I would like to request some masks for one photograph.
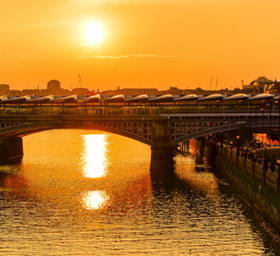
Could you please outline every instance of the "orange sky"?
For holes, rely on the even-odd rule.
[[[215,79],[219,76],[219,88],[224,87],[232,88],[241,85],[241,80],[248,82],[261,75],[280,79],[280,35],[278,31],[280,23],[280,0],[272,0],[148,0],[50,0],[46,1],[30,0],[10,0],[1,2],[0,17],[0,83],[9,83],[12,89],[46,87],[46,82],[53,78],[61,80],[64,88],[77,87],[79,73],[82,77],[83,87],[106,89],[119,87],[155,87],[163,89],[173,85],[183,88],[209,87],[211,77]],[[106,40],[98,47],[85,45],[82,25],[93,19],[102,22],[106,30]],[[211,88],[215,89],[215,81]]]

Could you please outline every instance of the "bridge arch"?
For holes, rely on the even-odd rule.
[[[45,125],[39,124],[35,125],[31,125],[23,124],[24,125],[20,125],[14,126],[8,129],[4,136],[9,138],[12,137],[22,137],[44,131],[56,129],[75,129],[94,130],[103,132],[107,132],[118,135],[126,137],[138,141],[147,145],[151,146],[152,142],[151,138],[131,133],[120,129],[116,129],[111,127],[102,126],[94,124],[68,124],[62,125],[64,124],[56,125],[58,124]]]
[[[70,117],[65,118],[52,118],[40,119],[38,118],[34,120],[29,116],[27,120],[21,119],[22,120],[17,119],[15,123],[4,127],[0,131],[1,136],[0,144],[3,142],[10,148],[9,155],[5,154],[3,147],[0,145],[0,164],[4,164],[6,158],[16,158],[21,160],[23,153],[22,137],[43,131],[57,129],[76,129],[95,130],[108,132],[126,137],[151,146],[151,157],[158,160],[164,168],[166,162],[172,162],[174,148],[170,140],[169,131],[169,123],[167,119],[154,120],[150,118],[135,117],[130,119],[119,118],[94,118],[90,119]],[[12,142],[17,138],[18,144]],[[1,158],[1,153],[3,153],[3,157]]]
[[[209,128],[205,129],[201,129],[194,132],[188,133],[190,134],[185,134],[173,140],[172,143],[176,145],[181,142],[185,140],[202,137],[209,135],[226,132],[230,131],[237,130],[245,126],[249,126],[247,122],[237,122],[233,124],[232,124],[214,127]]]

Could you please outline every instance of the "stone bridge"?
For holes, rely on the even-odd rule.
[[[193,138],[197,138],[239,129],[243,127],[250,128],[251,131],[262,132],[280,129],[280,116],[278,112],[271,113],[194,113],[178,114],[174,113],[156,114],[134,114],[96,114],[81,112],[72,113],[52,112],[36,112],[28,113],[17,111],[19,112],[0,111],[0,164],[18,163],[22,158],[23,152],[22,137],[45,130],[56,129],[74,128],[96,130],[108,132],[131,138],[151,146],[153,159],[159,159],[168,161],[172,161],[174,149],[181,143]]]

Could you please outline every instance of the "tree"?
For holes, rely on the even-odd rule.
[[[252,82],[259,84],[259,85],[272,83],[273,81],[264,76],[261,76],[259,77],[255,80]]]

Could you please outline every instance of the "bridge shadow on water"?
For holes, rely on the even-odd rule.
[[[169,194],[175,191],[177,191],[185,195],[190,194],[197,194],[198,196],[202,196],[206,197],[207,195],[203,189],[196,187],[192,180],[188,180],[187,178],[183,177],[176,172],[176,163],[174,159],[157,159],[151,158],[150,167],[150,172],[152,188],[154,196],[163,192]],[[199,168],[194,167],[194,172],[198,173],[203,171]],[[185,172],[190,172],[186,166]]]
[[[163,190],[167,192],[173,191],[173,190],[183,186],[185,182],[185,181],[178,177],[178,176],[175,171],[175,163],[174,159],[159,159],[151,157],[150,168],[150,172],[152,187],[154,192]]]

